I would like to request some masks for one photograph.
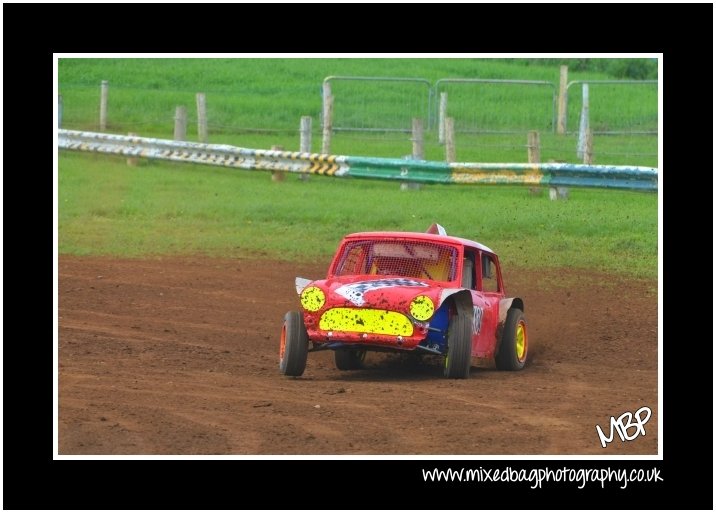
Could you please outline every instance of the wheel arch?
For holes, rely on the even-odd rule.
[[[506,320],[509,309],[514,307],[518,308],[524,312],[524,303],[522,299],[518,297],[511,297],[500,300],[499,307],[499,314],[498,325],[503,326]]]
[[[446,289],[440,299],[440,306],[441,308],[450,302],[454,304],[458,312],[462,312],[468,315],[472,315],[473,305],[472,296],[468,289]]]

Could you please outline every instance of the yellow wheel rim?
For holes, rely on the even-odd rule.
[[[525,359],[527,348],[527,338],[525,322],[522,319],[518,324],[516,332],[515,340],[517,357],[519,361],[523,361]]]

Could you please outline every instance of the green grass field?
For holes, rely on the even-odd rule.
[[[541,196],[532,196],[526,187],[430,185],[416,191],[401,191],[397,183],[366,180],[313,177],[305,183],[290,175],[285,182],[272,182],[269,173],[159,162],[143,162],[137,167],[127,166],[126,159],[62,151],[59,160],[59,252],[82,255],[111,255],[135,257],[170,254],[202,254],[220,256],[261,256],[291,260],[327,262],[341,237],[348,232],[371,230],[396,230],[423,231],[434,221],[442,223],[450,233],[480,241],[495,250],[507,266],[530,268],[568,267],[598,270],[627,276],[651,279],[656,277],[657,241],[657,195],[622,191],[572,189],[568,201],[548,201],[546,189]]]
[[[58,67],[59,90],[63,99],[63,128],[98,130],[100,81],[109,81],[108,132],[121,133],[133,132],[150,137],[172,138],[176,105],[188,107],[188,140],[197,140],[195,93],[206,93],[210,141],[251,148],[266,148],[279,144],[292,151],[299,148],[299,117],[307,115],[313,118],[313,152],[320,152],[321,83],[326,76],[421,77],[432,83],[441,78],[475,78],[541,80],[558,83],[559,65],[540,65],[538,60],[512,62],[501,59],[377,59],[286,59],[70,59],[60,59]],[[549,88],[514,86],[463,87],[455,85],[448,88],[450,99],[447,114],[456,118],[456,126],[470,126],[477,129],[518,130],[511,134],[457,134],[457,160],[473,162],[525,162],[527,130],[540,130],[542,145],[542,160],[577,162],[575,135],[556,137],[552,132],[552,101]],[[427,115],[409,101],[417,86],[334,81],[335,125],[348,124],[409,127],[411,117]],[[595,129],[654,128],[657,90],[652,86],[601,86],[593,86],[590,101],[592,125]],[[657,166],[657,138],[653,136],[595,136],[594,151],[596,164]],[[410,133],[375,133],[335,132],[331,153],[350,155],[401,157],[411,152]],[[570,88],[568,130],[577,131],[582,91],[576,86]],[[434,126],[426,134],[426,159],[445,160],[444,147],[437,143],[437,132]],[[602,72],[570,70],[569,81],[616,78]]]
[[[283,183],[271,182],[269,173],[160,162],[143,162],[137,167],[127,166],[125,159],[62,151],[59,155],[59,253],[64,254],[142,257],[171,254],[201,254],[221,256],[257,256],[293,260],[327,262],[343,234],[365,230],[424,230],[433,222],[444,224],[449,233],[477,240],[495,249],[505,265],[526,268],[567,267],[598,270],[625,276],[655,279],[657,274],[657,194],[620,191],[571,189],[569,201],[548,201],[546,190],[534,197],[525,187],[430,185],[416,191],[401,191],[395,182],[314,177],[305,183],[290,175]],[[298,124],[301,115],[314,115],[313,151],[320,151],[318,114],[321,108],[321,81],[327,75],[424,77],[432,82],[443,77],[478,77],[558,81],[559,67],[553,62],[546,66],[535,60],[457,59],[60,59],[58,67],[59,88],[63,98],[63,128],[97,130],[100,80],[110,81],[109,132],[171,138],[175,105],[185,105],[192,113],[197,90],[208,94],[210,141],[257,149],[282,144],[286,150],[298,150]],[[457,160],[468,162],[525,162],[526,132],[517,135],[457,134]],[[332,154],[401,157],[412,152],[409,133],[345,133],[335,133]],[[657,166],[656,136],[604,136],[595,139],[596,163]],[[541,131],[542,159],[576,162],[576,137],[555,135]],[[591,107],[598,112],[645,111],[654,98],[623,93]],[[498,92],[490,116],[509,125],[523,123],[525,105]],[[426,134],[426,159],[444,161],[444,150],[433,131]],[[599,72],[573,71],[570,80],[615,78]],[[196,140],[196,126],[190,123],[189,140]]]

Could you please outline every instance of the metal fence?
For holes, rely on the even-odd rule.
[[[455,119],[455,131],[462,133],[521,133],[527,130],[554,131],[556,126],[556,111],[557,89],[555,84],[547,81],[525,80],[480,79],[440,79],[434,84],[433,104],[430,110],[433,114],[431,128],[438,128],[441,121],[441,115],[439,103],[443,93],[447,94],[447,107],[444,115]],[[499,107],[510,103],[510,115]]]
[[[424,78],[370,77],[338,77],[327,77],[325,82],[333,97],[334,126],[327,132],[336,134],[330,152],[380,156],[398,156],[411,153],[413,117],[424,119],[425,157],[430,160],[447,159],[445,140],[435,133],[443,125],[440,121],[441,98],[445,95],[445,115],[454,118],[456,160],[474,162],[525,161],[527,131],[537,130],[541,133],[541,161],[565,162],[580,161],[576,137],[581,109],[580,81],[568,82],[568,125],[565,135],[554,134],[554,85],[549,82],[481,79],[440,79],[432,85]],[[322,151],[321,142],[326,138],[321,116],[323,87],[301,85],[290,90],[301,99],[294,104],[284,98],[279,103],[272,94],[242,94],[241,90],[227,86],[205,91],[205,118],[208,137],[199,129],[198,91],[166,88],[143,88],[109,84],[109,114],[101,115],[100,92],[107,88],[98,84],[92,86],[85,84],[62,84],[57,108],[60,127],[91,131],[104,130],[117,133],[136,133],[157,137],[174,137],[178,139],[218,142],[259,147],[278,145],[298,150],[299,117],[312,114],[313,151]],[[595,163],[657,165],[658,147],[658,96],[657,81],[587,81],[591,92],[591,128],[595,136],[593,154]],[[183,137],[176,136],[180,108],[184,114]],[[614,102],[622,97],[621,105]]]
[[[430,81],[420,78],[377,77],[355,76],[351,77],[341,76],[329,76],[324,79],[323,84],[324,101],[327,95],[339,98],[340,102],[334,102],[333,109],[332,127],[334,131],[350,130],[355,131],[410,132],[413,118],[429,119],[431,114],[430,110],[432,89]]]
[[[419,78],[330,76],[324,79],[324,101],[326,83],[333,98],[333,131],[375,132],[410,131],[412,117],[424,118],[428,130],[437,130],[441,127],[441,100],[446,100],[446,109],[442,114],[455,118],[455,132],[480,134],[522,133],[528,130],[555,132],[557,123],[557,106],[558,84],[547,81],[525,80],[442,78],[431,85],[427,79]],[[579,127],[581,100],[579,89],[571,86],[587,83],[591,88],[591,125],[595,134],[656,134],[658,130],[658,100],[656,80],[590,80],[569,82],[567,86],[567,132],[576,132]],[[500,107],[510,104],[509,110]]]
[[[569,82],[566,87],[568,108],[567,132],[579,131],[580,113],[582,106],[582,84],[589,85],[589,124],[594,134],[607,135],[629,134],[634,135],[653,135],[658,133],[658,80],[579,80]],[[654,109],[644,109],[643,105],[652,105]]]

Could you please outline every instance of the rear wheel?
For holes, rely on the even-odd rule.
[[[526,362],[528,351],[528,340],[526,324],[524,314],[521,309],[516,308],[512,308],[508,310],[499,351],[495,358],[496,367],[500,370],[505,370],[514,371],[523,369]]]
[[[335,352],[335,361],[336,367],[340,370],[356,370],[362,368],[366,354],[366,350],[352,349],[337,349]]]
[[[282,374],[289,376],[301,376],[305,369],[307,361],[308,345],[308,335],[304,324],[303,317],[300,312],[292,311],[285,315],[284,322],[281,333],[280,350],[280,362],[279,367]]]
[[[469,377],[471,360],[472,332],[472,319],[462,312],[458,312],[449,320],[447,341],[448,349],[444,364],[444,377],[454,379],[465,379]]]

